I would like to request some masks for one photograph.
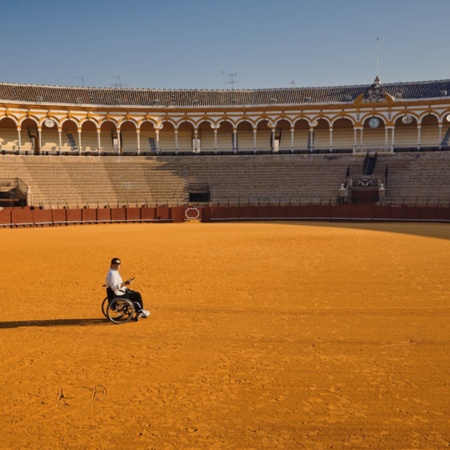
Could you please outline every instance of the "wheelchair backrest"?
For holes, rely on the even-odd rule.
[[[107,287],[106,290],[106,294],[108,298],[109,302],[110,301],[115,297],[115,295],[113,291],[110,287]]]

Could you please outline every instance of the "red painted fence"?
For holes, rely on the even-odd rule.
[[[356,205],[344,204],[346,205],[309,205],[275,206],[190,206],[164,207],[81,209],[51,209],[11,208],[0,210],[0,227],[41,226],[137,222],[181,222],[194,220],[203,222],[220,221],[292,220],[362,221],[415,221],[450,222],[450,207],[428,206],[408,206]]]

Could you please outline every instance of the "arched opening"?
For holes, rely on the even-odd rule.
[[[362,143],[362,151],[364,152],[373,150],[374,152],[385,150],[388,144],[387,139],[385,124],[381,118],[377,117],[369,117],[365,119],[363,126]]]
[[[420,147],[423,148],[439,147],[441,143],[438,122],[438,120],[436,116],[429,114],[422,118],[421,124],[420,141]]]
[[[193,152],[194,126],[189,122],[182,122],[178,128],[178,150],[181,152]]]
[[[417,148],[418,137],[417,126],[417,121],[415,117],[410,115],[404,115],[397,118],[395,122],[394,135],[394,141],[393,145],[395,149],[402,149],[409,150]]]
[[[36,122],[32,119],[25,119],[21,125],[21,134],[20,132],[21,140],[21,150],[27,154],[29,153],[39,155],[40,153],[39,139],[38,126]]]
[[[274,151],[278,146],[278,150],[291,150],[291,125],[287,120],[283,119],[276,123],[275,127],[274,146]]]
[[[205,121],[198,124],[197,139],[197,145],[196,147],[198,151],[213,151],[215,147],[215,143],[214,132],[211,126],[210,122]]]
[[[59,150],[59,136],[57,124],[55,120],[51,119],[47,119],[42,123],[41,130],[41,153],[51,153],[56,154]]]
[[[272,131],[267,120],[263,120],[258,123],[257,127],[256,142],[256,149],[259,151],[272,151]]]
[[[251,123],[247,121],[242,121],[244,122],[239,123],[237,127],[237,147],[238,151],[252,151],[254,148],[254,136],[253,127]]]
[[[218,150],[220,152],[232,152],[234,147],[234,138],[233,127],[231,123],[226,121],[220,123],[217,134]]]
[[[156,133],[155,128],[153,122],[146,121],[141,124],[140,129],[140,147],[141,153],[153,153],[157,151],[157,146]]]
[[[4,118],[0,120],[0,150],[2,153],[11,152],[18,152],[19,148],[18,135],[17,127],[15,123],[12,119],[8,118]]]
[[[310,129],[309,124],[306,119],[300,119],[295,122],[294,129],[294,149],[302,151],[306,151],[309,147],[309,139],[310,135],[309,130]]]
[[[311,144],[310,148],[316,151],[330,151],[330,129],[328,121],[324,119],[317,120],[317,125],[313,129],[313,135],[310,144]]]
[[[134,122],[126,121],[121,124],[120,129],[120,134],[122,143],[121,147],[122,149],[122,153],[132,154],[136,154],[138,146],[137,139],[136,126]]]
[[[120,153],[121,143],[118,136],[116,124],[110,121],[105,121],[101,126],[101,134],[100,132],[102,151],[108,154],[116,154]]]
[[[63,148],[65,152],[68,147],[68,151],[77,151],[81,146],[84,152],[98,152],[102,144],[98,142],[99,138],[96,124],[91,121],[87,121],[82,124],[81,131],[81,143],[80,143],[76,124],[72,121],[64,122],[63,129],[64,146]]]
[[[353,149],[354,139],[354,135],[353,124],[350,119],[346,118],[340,118],[333,123],[332,144],[333,151],[337,151],[349,149]]]
[[[174,125],[170,122],[166,121],[168,122],[163,122],[163,127],[159,133],[159,140],[160,150],[163,152],[169,152],[174,153],[176,148],[175,129]]]

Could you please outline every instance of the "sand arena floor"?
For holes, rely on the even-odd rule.
[[[345,449],[438,449],[450,447],[450,400],[449,377],[450,224],[372,224],[362,225],[293,223],[223,224],[179,224],[139,224],[0,230],[1,253],[0,268],[3,292],[0,325],[0,449]],[[105,293],[102,287],[110,259],[115,256],[122,257],[122,277],[136,276],[133,288],[141,291],[152,318],[124,325],[113,325],[102,317],[100,305]]]

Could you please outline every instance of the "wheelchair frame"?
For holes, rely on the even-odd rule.
[[[101,309],[104,316],[109,319],[112,323],[117,324],[123,324],[128,322],[132,320],[138,321],[138,315],[134,307],[133,302],[128,299],[113,295],[107,296],[103,300]]]

